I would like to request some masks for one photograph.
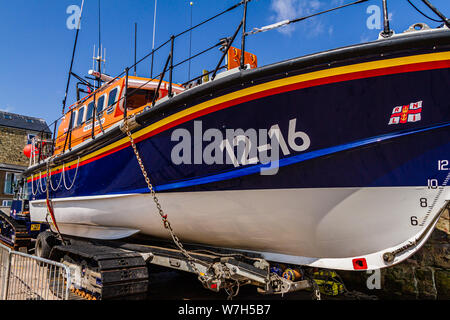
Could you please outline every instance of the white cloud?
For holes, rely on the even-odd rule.
[[[11,106],[7,104],[8,105],[0,107],[0,111],[6,112],[10,113],[14,111],[14,107]]]
[[[334,6],[342,6],[344,4],[344,0],[333,0],[332,3]]]
[[[332,36],[334,32],[334,27],[332,26],[330,26],[328,30],[329,37],[330,36]]]
[[[370,41],[371,40],[373,39],[369,36],[364,34],[365,35],[361,35],[360,39],[360,43],[366,43]]]
[[[286,20],[290,20],[313,14],[319,12],[319,11],[329,7],[330,1],[322,0],[272,0],[271,7],[274,13],[271,19],[275,22]],[[302,24],[301,28],[308,36],[313,37],[325,32],[332,34],[333,27],[326,27],[320,17],[314,17],[299,23]],[[289,25],[278,29],[279,32],[290,36],[298,26],[296,25]],[[343,0],[332,0],[331,5],[338,6],[343,4]]]

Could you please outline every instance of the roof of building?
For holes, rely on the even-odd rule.
[[[33,117],[22,115],[6,112],[0,110],[0,126],[16,128],[38,132],[43,131],[47,133],[51,133],[51,132],[45,120]]]

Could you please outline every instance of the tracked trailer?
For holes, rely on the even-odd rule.
[[[165,270],[171,269],[195,274],[205,288],[215,292],[225,291],[230,299],[238,294],[240,287],[246,285],[255,286],[260,294],[283,294],[313,288],[315,297],[320,298],[319,289],[312,279],[303,270],[297,269],[298,277],[283,277],[281,273],[277,274],[267,261],[252,254],[226,251],[218,252],[212,251],[206,248],[190,248],[188,256],[181,250],[172,247],[168,244],[157,243],[153,245],[148,245],[106,241],[100,242],[77,238],[66,239],[64,244],[52,233],[47,231],[41,234],[38,238],[37,244],[45,249],[36,251],[39,256],[65,264],[70,268],[72,281],[70,290],[73,298],[77,297],[83,299],[91,300],[144,299],[151,288],[149,277],[155,266],[161,267]]]

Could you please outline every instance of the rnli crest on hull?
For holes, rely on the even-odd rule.
[[[410,105],[399,106],[395,107],[390,118],[389,125],[395,125],[402,124],[410,122],[416,122],[421,121],[422,101],[417,102],[408,104]]]

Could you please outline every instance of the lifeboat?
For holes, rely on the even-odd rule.
[[[368,42],[257,67],[256,56],[234,57],[238,53],[228,44],[225,49],[228,54],[228,68],[191,87],[139,77],[104,78],[106,84],[71,107],[62,120],[57,133],[54,156],[33,165],[25,172],[30,192],[30,210],[33,221],[45,221],[48,209],[46,202],[50,196],[56,222],[62,234],[82,238],[113,240],[141,236],[160,239],[171,238],[161,221],[149,182],[178,237],[185,243],[258,253],[270,261],[333,269],[366,270],[389,267],[410,257],[425,243],[450,199],[450,109],[448,97],[450,78],[450,30],[446,26],[436,29],[414,30]],[[143,170],[147,172],[149,180],[144,179]]]

